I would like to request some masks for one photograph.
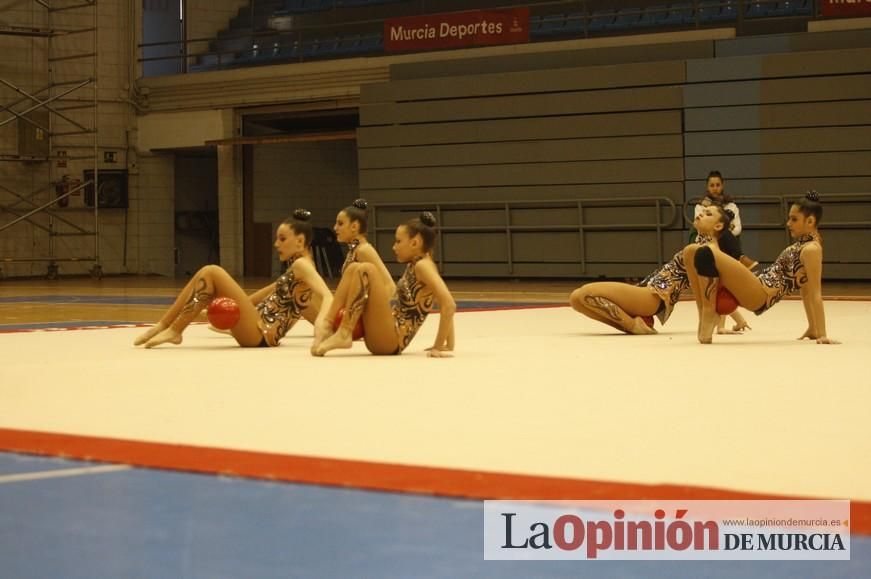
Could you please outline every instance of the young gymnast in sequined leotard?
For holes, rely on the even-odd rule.
[[[724,187],[725,180],[719,171],[710,171],[706,179],[706,195],[695,206],[693,215],[698,216],[705,206],[718,205],[732,212],[733,218],[729,229],[736,239],[737,250],[741,253],[739,261],[751,270],[758,266],[758,262],[743,254],[738,238],[742,232],[742,227],[739,208],[729,195],[725,192]],[[743,315],[737,309],[730,314],[735,323],[730,330],[726,326],[726,316],[721,316],[717,328],[717,333],[723,334],[740,333],[747,329],[751,329]]]
[[[576,311],[628,334],[655,334],[652,318],[655,314],[663,325],[668,319],[683,290],[689,287],[682,250],[676,254],[670,261],[649,275],[639,285],[617,282],[594,282],[583,285],[571,294],[570,303]],[[730,218],[729,213],[719,206],[711,206],[704,209],[695,219],[694,225],[700,234],[699,243],[708,243],[714,240],[721,240],[728,230]]]
[[[397,227],[393,249],[399,262],[408,264],[392,295],[377,280],[378,271],[371,263],[351,263],[345,270],[333,300],[346,310],[341,325],[333,334],[330,326],[316,326],[316,340],[312,347],[312,355],[321,356],[332,349],[352,347],[352,330],[361,317],[365,328],[365,342],[367,349],[374,354],[399,354],[407,347],[437,302],[439,306],[439,326],[435,340],[428,352],[431,357],[441,357],[454,350],[454,332],[453,315],[457,307],[431,256],[431,252],[435,238],[435,219],[430,212],[423,212],[420,217]]]
[[[755,275],[730,256],[724,254],[715,247],[688,246],[683,252],[687,271],[699,308],[698,340],[703,343],[711,343],[716,319],[716,294],[720,285],[728,289],[735,297],[740,305],[758,314],[765,312],[786,295],[795,291],[800,290],[809,327],[799,339],[808,338],[822,344],[838,344],[827,336],[821,288],[822,256],[822,244],[818,226],[823,211],[817,193],[812,191],[791,206],[788,217],[787,226],[795,242],[783,250],[774,263]]]
[[[349,206],[340,211],[337,215],[333,229],[339,243],[347,244],[348,250],[341,270],[343,275],[351,264],[358,263],[371,263],[378,272],[373,280],[384,285],[388,293],[392,294],[395,290],[395,283],[377,251],[367,240],[368,202],[364,199],[357,199]],[[345,305],[334,301],[326,315],[326,319],[331,321],[336,319],[339,309]],[[319,337],[316,330],[315,345],[324,337]]]
[[[172,306],[155,326],[146,331],[134,341],[134,345],[144,345],[149,348],[165,343],[181,344],[183,331],[215,297],[229,297],[237,302],[241,316],[230,332],[242,347],[276,346],[289,329],[303,316],[315,321],[324,318],[332,299],[329,289],[318,273],[311,258],[309,250],[313,232],[308,211],[297,209],[292,218],[282,223],[276,230],[275,248],[281,261],[289,261],[288,269],[272,284],[262,290],[263,298],[254,303],[241,286],[221,267],[212,265],[200,269],[187,284]]]

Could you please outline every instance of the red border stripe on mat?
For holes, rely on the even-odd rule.
[[[411,493],[476,499],[619,500],[644,499],[677,500],[770,500],[806,498],[733,491],[702,487],[671,485],[650,485],[486,472],[310,457],[84,436],[0,428],[0,450],[128,464],[147,467],[301,483],[347,487],[369,490]],[[871,502],[851,501],[851,532],[871,535]]]

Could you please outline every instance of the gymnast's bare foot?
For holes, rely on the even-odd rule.
[[[317,319],[314,324],[314,340],[310,350],[313,355],[324,355],[322,354],[317,354],[316,352],[321,343],[332,335],[334,331],[331,323],[325,317],[319,321]]]
[[[323,356],[327,352],[334,349],[346,349],[351,348],[353,343],[351,331],[340,327],[336,332],[324,340],[316,347],[312,346],[311,353],[315,356]]]
[[[156,335],[166,329],[167,326],[158,323],[153,326],[137,337],[134,341],[134,346],[138,346],[143,344],[147,342]]]
[[[167,328],[153,337],[145,343],[145,348],[149,349],[164,343],[171,343],[177,345],[182,344],[182,334],[176,331],[171,328]]]
[[[719,320],[719,316],[712,305],[707,303],[703,303],[699,320],[698,333],[698,341],[703,344],[708,344],[712,343],[712,336]]]
[[[638,316],[634,318],[633,326],[630,328],[629,333],[635,335],[646,335],[655,334],[659,333],[652,327],[653,326],[648,324],[644,317]]]

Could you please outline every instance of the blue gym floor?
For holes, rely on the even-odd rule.
[[[852,536],[852,560],[848,562],[521,562],[484,561],[482,549],[482,503],[473,501],[269,482],[124,467],[114,471],[100,471],[105,465],[0,452],[0,577],[7,579],[195,578],[220,579],[376,577],[380,578],[652,578],[702,578],[764,577],[777,579],[871,577],[871,537]]]

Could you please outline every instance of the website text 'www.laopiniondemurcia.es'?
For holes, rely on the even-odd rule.
[[[849,501],[803,500],[727,501],[484,501],[484,559],[539,560],[585,559],[597,560],[850,560]]]

